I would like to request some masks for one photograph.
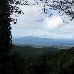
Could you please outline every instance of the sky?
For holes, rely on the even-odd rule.
[[[66,21],[70,22],[68,23],[70,24],[63,22],[63,20],[58,13],[58,11],[50,10],[48,11],[50,15],[51,13],[54,14],[49,17],[47,15],[41,14],[42,12],[43,4],[40,3],[39,5],[27,6],[19,6],[20,8],[24,13],[25,14],[17,15],[19,17],[15,17],[16,14],[11,15],[12,18],[17,18],[18,22],[17,20],[17,24],[14,24],[12,21],[11,24],[12,30],[11,30],[13,38],[23,37],[26,36],[30,36],[44,38],[66,38],[73,39],[74,37],[74,33],[73,35],[74,31],[74,19],[73,21],[69,21],[69,17],[65,15],[62,16],[63,18],[66,17]],[[45,19],[41,22],[37,22],[39,20],[40,21],[41,19]],[[34,0],[30,0],[32,1]]]

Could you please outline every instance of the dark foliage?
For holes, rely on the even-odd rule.
[[[11,74],[9,73],[10,65],[8,64],[9,62],[9,55],[8,54],[11,48],[13,47],[12,42],[11,28],[10,24],[11,20],[10,15],[10,6],[8,1],[10,0],[0,0],[0,74]]]
[[[11,23],[10,14],[10,9],[8,0],[0,0],[0,53],[5,53],[9,52],[9,48],[12,48],[12,43],[11,45],[12,41],[11,38],[12,40],[11,30],[10,21]]]
[[[38,74],[38,73],[42,74],[40,73],[45,74],[73,74],[74,72],[74,47],[67,49],[60,49],[57,53],[55,52],[54,51],[52,47],[52,51],[50,47],[49,50],[51,50],[46,53],[39,55],[38,55],[35,57],[34,57],[30,55],[26,56],[24,53],[25,56],[20,56],[23,54],[18,55],[15,51],[17,50],[15,49],[13,54],[12,52],[12,59],[13,69],[12,69],[14,73],[14,74],[17,73],[22,74],[20,73],[25,74]],[[28,48],[37,50],[39,49],[37,49],[34,47],[28,46],[30,47],[26,46],[26,48],[24,45],[24,49],[30,49]],[[42,50],[45,48],[40,48],[39,50],[42,49]],[[22,53],[24,51],[23,49]],[[47,51],[47,46],[46,49]],[[22,50],[21,48],[20,50]],[[20,66],[21,64],[21,68]]]

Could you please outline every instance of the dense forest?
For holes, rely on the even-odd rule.
[[[74,47],[68,48],[70,49],[60,49],[52,47],[48,47],[38,48],[30,46],[21,46],[23,47],[19,46],[14,46],[13,48],[13,52],[11,49],[10,54],[10,55],[12,66],[12,73],[15,74],[39,74],[37,73],[44,74],[73,74],[74,72]],[[41,52],[39,53],[44,52],[41,54],[35,54],[37,53]],[[27,53],[27,52],[31,52],[29,53]],[[26,52],[25,54],[24,52],[25,52]]]

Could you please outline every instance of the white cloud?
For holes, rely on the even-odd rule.
[[[59,15],[54,15],[51,17],[49,17],[45,16],[44,22],[34,22],[35,18],[36,20],[38,16],[40,20],[43,16],[40,15],[41,11],[42,5],[39,6],[27,6],[23,7],[25,6],[21,6],[19,7],[23,10],[24,14],[25,15],[19,15],[18,19],[18,23],[17,24],[13,24],[11,25],[12,29],[12,34],[14,37],[17,36],[15,37],[19,36],[17,37],[22,36],[35,36],[40,37],[44,37],[48,38],[46,37],[57,38],[74,38],[74,34],[73,36],[74,30],[74,19],[71,23],[70,21],[70,24],[66,24],[62,22],[62,20]],[[54,14],[56,13],[54,12],[53,12]],[[14,17],[13,15],[12,17]]]
[[[52,30],[58,27],[62,24],[62,18],[58,16],[54,16],[50,18],[47,17],[45,20],[45,26],[43,26],[47,29]]]
[[[12,18],[17,18],[18,21],[17,24],[13,25],[15,24],[12,24],[13,29],[14,27],[18,28],[16,27],[20,28],[19,27],[23,28],[24,27],[28,28],[29,26],[29,28],[38,27],[36,25],[40,23],[35,23],[34,20],[36,20],[39,15],[40,17],[40,12],[38,11],[41,11],[41,6],[43,5],[38,6],[37,5],[33,6],[20,6],[20,9],[25,13],[17,16],[19,17],[14,17],[16,16],[12,15]]]

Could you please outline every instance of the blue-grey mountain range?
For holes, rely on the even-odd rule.
[[[74,45],[74,39],[60,39],[46,38],[42,38],[36,37],[26,36],[28,37],[15,38],[12,39],[12,41],[13,43],[24,44],[37,45]]]

